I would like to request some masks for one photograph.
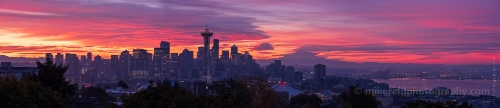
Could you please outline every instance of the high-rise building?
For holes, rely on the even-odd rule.
[[[93,61],[92,58],[93,57],[91,52],[88,52],[87,55],[87,60],[88,62],[92,62]]]
[[[54,60],[53,58],[54,58],[52,54],[53,53],[46,53],[45,57],[51,60],[51,61],[55,61]]]
[[[231,54],[236,54],[240,52],[238,52],[238,48],[234,43],[233,46],[231,48]]]
[[[303,78],[303,76],[302,72],[297,71],[296,73],[295,71],[295,77],[294,75],[295,79],[294,81],[296,82],[300,82],[298,83],[302,82]]]
[[[286,67],[286,77],[285,81],[290,82],[294,82],[295,78],[295,68],[292,66],[290,65]]]
[[[205,48],[203,46],[199,46],[198,48],[197,55],[196,59],[199,60],[203,60],[204,58],[204,52]]]
[[[117,72],[119,70],[120,66],[119,56],[117,55],[111,55],[110,64],[110,70],[114,71],[112,72]]]
[[[167,48],[169,52],[170,50],[170,43],[166,41],[161,41],[160,46],[160,48]]]
[[[170,53],[168,49],[169,48],[154,48],[153,65],[153,75],[151,75],[155,78],[163,79],[167,73],[168,69],[167,65],[167,61],[168,61],[170,57]],[[165,44],[163,42],[165,41],[162,41],[161,45]]]
[[[179,54],[177,53],[171,53],[171,60],[174,61],[178,61],[179,57]]]
[[[87,62],[87,57],[85,55],[81,55],[80,57],[80,61],[82,65],[83,64]]]
[[[96,55],[94,58],[94,60],[92,64],[94,65],[95,73],[92,74],[97,75],[103,72],[104,70],[103,62],[102,61],[102,57],[100,55]]]
[[[70,74],[74,75],[76,74],[80,74],[79,67],[78,68],[79,64],[79,60],[76,54],[65,53],[67,54],[65,54],[66,58],[65,65],[69,67],[68,68],[67,73]]]
[[[60,54],[62,53],[57,53],[57,55],[55,57],[55,62],[58,66],[59,65],[63,64],[64,59],[64,55]]]
[[[179,76],[179,71],[180,71],[178,63],[179,57],[178,53],[172,53],[171,56],[171,61],[170,59],[167,63],[167,66],[169,70],[168,74],[169,74],[168,78],[171,79],[177,79]]]
[[[320,79],[326,76],[326,66],[322,64],[316,64],[314,67],[314,81],[317,83],[319,83]]]
[[[218,39],[214,39],[213,41],[213,45],[212,50],[214,51],[213,56],[216,60],[217,59],[219,58],[219,40]]]
[[[229,51],[225,50],[223,50],[219,60],[222,62],[224,69],[224,70],[221,74],[221,76],[227,76],[227,74],[229,71],[230,64],[230,60]]]
[[[128,79],[131,74],[130,67],[130,56],[131,58],[129,51],[125,50],[126,51],[122,51],[120,55],[119,62],[120,60],[120,66],[119,70],[117,74],[118,79]]]
[[[203,71],[206,73],[204,77],[206,82],[207,83],[211,83],[211,79],[209,65],[210,67],[209,62],[210,58],[209,55],[210,41],[210,37],[214,34],[208,30],[210,29],[205,29],[205,31],[201,33],[201,37],[202,35],[204,39],[204,67]]]
[[[177,63],[178,63],[180,75],[181,80],[182,79],[186,79],[190,78],[192,72],[191,72],[194,68],[193,51],[189,51],[188,49],[184,49],[180,55],[179,54],[179,59]]]
[[[131,73],[131,79],[147,79],[149,75],[149,67],[148,61],[149,63],[148,56],[148,52],[144,49],[134,49],[131,63],[132,72]]]

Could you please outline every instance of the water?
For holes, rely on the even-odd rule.
[[[411,89],[432,90],[433,88],[440,87],[445,87],[452,90],[452,93],[457,94],[464,95],[462,94],[478,96],[479,95],[493,95],[497,97],[500,97],[500,82],[496,80],[496,84],[491,80],[462,80],[440,79],[432,79],[410,78],[395,78],[393,79],[372,79],[376,82],[381,83],[387,83],[392,88],[402,88]],[[492,86],[495,85],[495,87]]]

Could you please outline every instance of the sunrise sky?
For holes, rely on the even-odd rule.
[[[0,55],[5,55],[13,57],[41,57],[45,52],[58,53],[75,53],[80,55],[89,52],[102,56],[106,58],[113,54],[117,55],[122,51],[137,48],[152,49],[159,46],[160,41],[170,41],[172,48],[172,52],[180,52],[185,48],[196,51],[203,41],[200,34],[207,26],[214,34],[213,39],[220,39],[222,50],[228,50],[231,45],[235,44],[243,51],[248,51],[257,59],[267,59],[276,58],[298,51],[308,51],[316,53],[320,57],[352,62],[384,62],[450,64],[490,64],[495,57],[500,59],[500,0],[452,0],[448,1],[434,0],[387,0],[383,1],[375,0],[343,0],[339,1],[329,0],[247,0],[243,1],[229,0],[224,1],[220,0],[207,1],[197,0],[0,0]]]

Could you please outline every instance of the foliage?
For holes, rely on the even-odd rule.
[[[340,101],[344,107],[359,108],[376,108],[380,106],[382,104],[376,98],[376,97],[371,94],[367,94],[364,89],[358,88],[360,87],[350,86],[347,91],[342,92],[339,97],[340,98],[339,102]]]
[[[129,89],[128,83],[127,85],[123,80],[120,80],[117,85],[116,87],[121,87],[125,89]]]
[[[84,96],[89,97],[100,97],[104,96],[104,97],[108,96],[108,94],[104,89],[97,87],[85,87],[83,93]]]
[[[125,96],[122,98],[124,103],[123,107],[133,108],[145,107],[143,108],[151,107],[161,107],[165,108],[172,107],[188,107],[192,108],[196,107],[200,107],[198,103],[198,99],[192,94],[186,90],[180,87],[172,87],[170,81],[166,80],[162,81],[159,81],[154,84],[151,82],[150,86],[148,88],[135,93],[128,96]],[[155,86],[152,85],[157,85]]]
[[[34,74],[30,75],[30,79],[40,82],[42,86],[43,86],[50,89],[51,90],[58,92],[64,96],[65,98],[69,98],[71,96],[75,94],[75,90],[77,90],[77,84],[70,84],[70,81],[66,81],[64,75],[66,72],[68,68],[68,66],[56,65],[51,59],[47,58],[46,62],[42,63],[39,61],[36,62],[39,71],[38,75]]]
[[[233,102],[236,106],[241,108],[246,107],[248,107],[250,102],[252,98],[251,96],[251,92],[249,91],[247,86],[246,84],[236,80],[232,78],[228,79],[224,79],[220,81],[214,81],[213,84],[212,93],[217,95],[215,95],[216,98],[225,102],[229,102],[227,101]]]
[[[150,82],[150,86],[146,89],[130,95],[122,97],[124,103],[124,107],[136,108],[137,107],[186,107],[193,108],[197,107],[201,108],[246,108],[250,107],[261,108],[279,108],[284,106],[280,98],[275,91],[264,83],[257,83],[262,80],[247,79],[243,80],[227,79],[226,80],[216,81],[213,82],[212,95],[208,95],[196,96],[189,91],[179,86],[177,82],[172,86],[170,81],[166,80],[162,81],[158,81],[155,83]]]
[[[48,89],[42,86],[40,82],[33,81],[26,77],[19,80],[13,76],[9,76],[4,78],[0,77],[0,107],[3,108],[16,108],[14,107],[29,108],[43,107],[54,108],[65,108],[70,106],[69,100],[68,102],[66,98],[63,98],[63,95],[57,92]]]
[[[441,102],[429,102],[425,101],[418,99],[420,100],[416,100],[413,102],[405,102],[405,104],[400,108],[473,108],[473,105],[471,104],[469,104],[465,101],[460,105],[459,106],[457,101],[455,101]]]
[[[278,94],[272,87],[267,84],[267,80],[263,78],[247,78],[249,79],[245,79],[239,80],[243,83],[247,84],[251,93],[252,99],[250,105],[250,107],[255,108],[278,108],[286,106],[285,103],[286,103],[284,99],[278,95]]]
[[[291,105],[300,106],[302,107],[306,107],[304,105],[308,106],[310,105],[314,107],[319,108],[321,107],[322,100],[317,95],[313,94],[299,94],[291,98],[290,106]],[[305,104],[310,104],[308,105]]]

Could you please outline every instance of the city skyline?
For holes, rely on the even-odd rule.
[[[80,55],[85,55],[88,51],[107,59],[125,50],[146,49],[151,54],[161,41],[171,42],[171,53],[180,53],[186,48],[192,51],[203,45],[203,39],[199,37],[199,32],[207,27],[215,33],[212,39],[220,39],[220,45],[219,54],[224,50],[230,51],[230,47],[235,44],[242,51],[247,51],[257,60],[278,58],[300,51],[306,51],[313,52],[316,56],[333,60],[353,62],[410,63],[441,64],[491,64],[493,58],[500,56],[500,22],[500,3],[496,1],[463,1],[450,3],[441,1],[400,1],[388,3],[381,1],[354,2],[314,1],[305,2],[297,1],[293,2],[247,1],[243,2],[221,1],[173,1],[165,0],[127,1],[91,1],[47,1],[43,2],[31,1],[0,1],[0,8],[0,54],[12,57],[44,57],[44,53],[68,53]],[[278,6],[270,5],[276,3],[282,4]]]

